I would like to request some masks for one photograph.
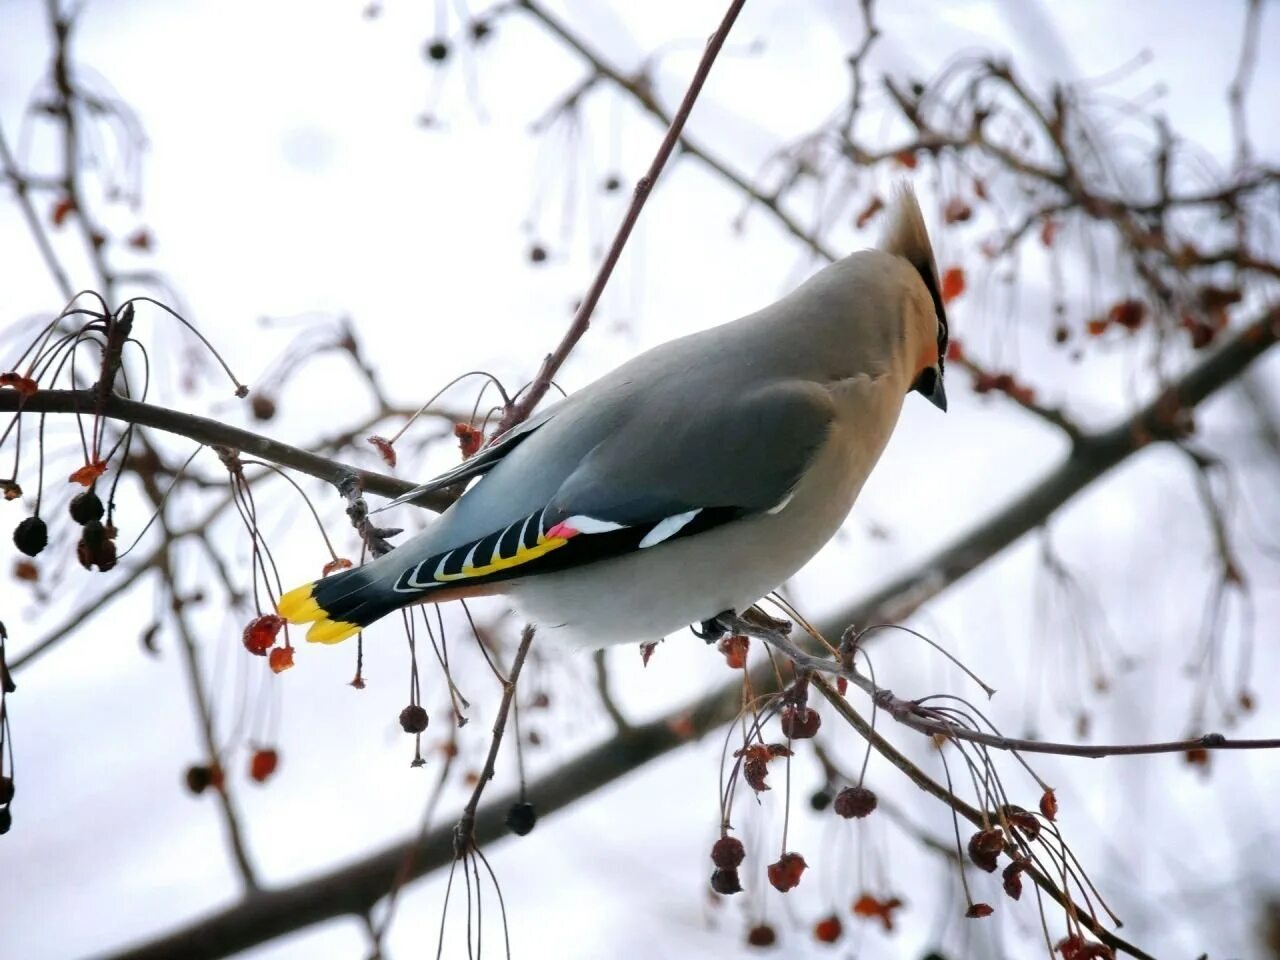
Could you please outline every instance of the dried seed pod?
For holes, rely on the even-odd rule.
[[[839,815],[846,818],[863,818],[870,815],[876,808],[878,801],[874,792],[867,788],[860,786],[854,786],[843,789],[836,797],[834,803],[835,812]]]
[[[712,847],[711,858],[717,867],[728,870],[738,868],[745,858],[745,849],[741,841],[734,837],[722,836]]]
[[[38,555],[48,544],[48,532],[46,523],[38,516],[32,516],[24,519],[18,523],[13,532],[13,541],[20,551],[30,557]]]
[[[84,525],[91,521],[100,520],[104,514],[104,507],[100,499],[93,490],[86,490],[73,497],[69,504],[69,511],[72,518],[77,524]]]
[[[513,804],[509,810],[505,819],[506,824],[511,831],[520,836],[527,836],[534,828],[537,821],[536,811],[533,804],[526,802],[518,802]]]
[[[806,739],[814,737],[820,728],[821,722],[819,714],[813,709],[806,707],[788,706],[782,712],[780,722],[783,733],[791,739]]]
[[[710,885],[715,893],[728,896],[742,891],[738,870],[730,868],[721,868],[714,871],[710,880]]]
[[[411,704],[402,710],[399,716],[399,722],[405,732],[411,734],[420,734],[428,728],[429,718],[424,708],[416,704]]]

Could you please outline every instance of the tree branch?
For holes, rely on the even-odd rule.
[[[839,635],[848,623],[901,619],[1044,522],[1065,502],[1152,441],[1173,438],[1168,419],[1175,404],[1190,410],[1232,380],[1280,339],[1280,307],[1244,328],[1236,337],[1185,374],[1139,412],[1104,431],[1083,437],[1058,467],[1026,493],[895,581],[842,611],[820,628],[828,635]],[[222,957],[339,915],[364,913],[389,890],[406,856],[412,855],[415,879],[453,860],[453,828],[442,828],[429,833],[419,845],[404,841],[311,879],[282,889],[265,891],[147,944],[118,953],[110,960],[156,960],[180,953],[191,960]],[[543,816],[564,807],[736,716],[741,705],[742,680],[736,678],[656,721],[629,729],[543,776],[527,790]],[[476,816],[475,837],[482,844],[505,836],[505,811],[520,798],[511,793],[482,807]],[[763,660],[747,676],[757,693],[777,689],[772,664]]]
[[[100,407],[94,390],[41,390],[25,400],[14,390],[4,389],[0,391],[0,412],[69,413],[93,411],[111,419],[157,429],[206,444],[231,447],[253,456],[336,485],[354,475],[366,491],[388,497],[396,497],[415,488],[412,482],[356,467],[208,418],[112,395]],[[441,512],[453,499],[437,492],[417,498],[414,503]]]
[[[577,310],[569,329],[553,353],[546,357],[536,376],[522,396],[505,411],[496,431],[499,435],[525,420],[545,395],[556,373],[588,328],[591,316],[647,200],[676,144],[713,65],[746,0],[732,0],[719,26],[709,39],[702,57],[679,107],[669,123],[668,128],[646,173],[636,184],[632,201],[597,273]]]
[[[632,96],[643,109],[662,124],[670,125],[672,116],[657,102],[646,76],[629,76],[621,69],[603,59],[592,50],[585,40],[573,32],[566,24],[533,0],[521,0],[519,6],[542,24],[585,60],[599,74],[605,77]],[[749,179],[714,156],[685,134],[678,140],[683,153],[696,158],[772,214],[788,233],[817,255],[833,262],[838,256],[812,235],[780,205],[778,197],[761,191]]]

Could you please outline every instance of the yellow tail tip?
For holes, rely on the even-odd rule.
[[[298,624],[325,619],[325,612],[315,600],[313,594],[313,584],[309,583],[285,593],[278,602],[277,609],[279,616],[291,623]]]
[[[326,619],[317,620],[309,630],[306,638],[308,642],[328,644],[336,644],[358,633],[363,628],[358,624]]]

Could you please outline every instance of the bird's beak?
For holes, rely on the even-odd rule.
[[[947,400],[941,371],[935,365],[925,368],[917,378],[911,389],[922,394],[934,405],[943,412],[947,412]]]

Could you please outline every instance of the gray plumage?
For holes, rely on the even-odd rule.
[[[914,386],[945,410],[939,351],[945,352],[946,329],[928,237],[913,195],[903,190],[890,213],[881,249],[855,253],[827,267],[780,301],[744,318],[660,345],[632,360],[547,410],[471,463],[418,490],[436,489],[474,472],[483,476],[425,532],[363,568],[351,572],[341,611],[353,623],[432,594],[404,595],[405,571],[460,545],[471,544],[539,512],[548,520],[652,529],[665,540],[551,572],[513,570],[474,592],[502,592],[546,634],[579,646],[653,640],[727,610],[740,611],[793,575],[839,528],[893,431],[904,397]],[[730,519],[683,536],[678,526],[697,512]],[[327,580],[315,584],[317,598],[336,595]]]

